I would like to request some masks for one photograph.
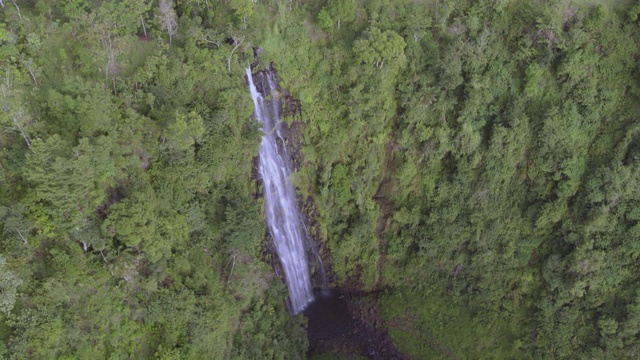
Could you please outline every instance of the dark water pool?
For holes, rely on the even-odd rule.
[[[382,319],[377,316],[377,312],[369,306],[364,306],[360,300],[372,295],[374,293],[343,293],[338,288],[324,291],[314,290],[315,301],[308,306],[302,313],[308,318],[308,331],[309,349],[307,355],[311,357],[318,355],[351,358],[355,356],[363,356],[372,360],[409,359],[396,349],[385,327],[380,325]]]
[[[349,313],[346,302],[338,289],[326,290],[319,290],[314,290],[315,301],[308,306],[302,313],[308,318],[308,332],[309,348],[314,349],[321,341],[330,341],[336,338],[344,336],[350,332],[353,328],[353,322]]]

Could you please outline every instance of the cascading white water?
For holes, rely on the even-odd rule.
[[[296,199],[293,185],[289,179],[292,172],[292,165],[287,153],[281,131],[283,125],[280,121],[276,87],[271,73],[261,73],[255,76],[262,76],[262,81],[268,85],[270,93],[270,99],[266,99],[256,90],[250,68],[246,68],[246,72],[255,108],[255,117],[262,126],[263,136],[259,151],[259,171],[262,178],[265,198],[266,223],[273,238],[282,266],[289,293],[293,313],[300,313],[313,299],[308,262],[306,256],[304,244],[307,235],[296,206]]]

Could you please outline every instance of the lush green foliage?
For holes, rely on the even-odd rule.
[[[244,66],[253,61],[253,46],[262,46],[261,62],[275,64],[285,88],[301,103],[296,117],[304,123],[304,160],[295,178],[303,195],[313,197],[338,284],[356,277],[366,290],[384,286],[381,309],[400,349],[419,358],[453,353],[467,358],[638,358],[640,350],[640,292],[637,259],[640,254],[640,163],[639,86],[640,2],[508,1],[315,0],[145,1],[38,0],[5,5],[0,26],[0,358],[288,358],[304,356],[303,319],[287,317],[283,305],[285,290],[258,257],[265,230],[251,180],[252,157],[256,154],[260,135],[251,118],[252,104],[243,83]]]
[[[1,119],[0,162],[0,358],[16,359],[239,358],[257,350],[275,359],[304,354],[306,345],[301,318],[289,319],[284,306],[285,289],[258,256],[265,231],[258,202],[252,198],[251,168],[260,137],[251,115],[253,107],[244,85],[244,69],[251,47],[241,47],[229,61],[232,46],[224,40],[244,31],[244,26],[224,4],[182,1],[173,9],[180,17],[170,45],[160,7],[154,1],[64,1],[17,2],[21,12],[6,2],[0,26]],[[279,346],[272,348],[272,337],[278,338]]]
[[[472,357],[631,358],[638,357],[637,326],[637,218],[637,149],[638,71],[638,5],[599,6],[556,1],[440,1],[430,5],[418,1],[358,1],[355,14],[339,28],[330,25],[335,6],[330,1],[309,9],[317,25],[306,22],[308,39],[286,36],[300,26],[294,19],[266,37],[265,49],[279,67],[283,80],[300,97],[307,142],[307,162],[299,179],[300,186],[314,196],[322,213],[324,234],[334,260],[333,268],[341,278],[360,277],[366,287],[385,286],[392,292],[381,304],[401,347],[419,358],[429,348],[444,356],[443,348]],[[417,328],[393,328],[394,323],[416,318]],[[308,48],[306,61],[298,61],[296,49]]]

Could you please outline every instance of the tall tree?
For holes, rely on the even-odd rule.
[[[14,272],[10,270],[5,258],[0,255],[0,312],[7,316],[11,311],[15,303],[17,294],[17,289],[22,285],[22,281]]]
[[[5,126],[18,131],[22,137],[27,147],[31,147],[31,140],[27,133],[27,127],[32,121],[30,116],[27,112],[22,102],[21,95],[22,91],[16,86],[17,79],[15,75],[18,69],[8,66],[0,69],[0,71],[4,70],[1,78],[0,87],[1,106],[3,111],[0,117],[1,123]]]
[[[172,0],[160,0],[158,6],[159,13],[158,18],[161,27],[168,33],[169,37],[169,44],[173,43],[172,42],[172,38],[177,34],[178,23],[177,25],[177,18]]]

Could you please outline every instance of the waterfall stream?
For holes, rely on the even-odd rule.
[[[313,299],[309,268],[304,245],[307,235],[296,206],[296,198],[293,185],[290,179],[293,168],[281,132],[283,125],[279,117],[279,107],[275,83],[271,72],[261,72],[255,75],[265,87],[266,99],[256,88],[251,70],[247,67],[246,72],[255,108],[254,114],[257,120],[262,126],[263,136],[259,151],[259,170],[263,183],[265,202],[265,210],[267,226],[272,236],[283,270],[290,296],[291,310],[295,314],[303,310]]]

